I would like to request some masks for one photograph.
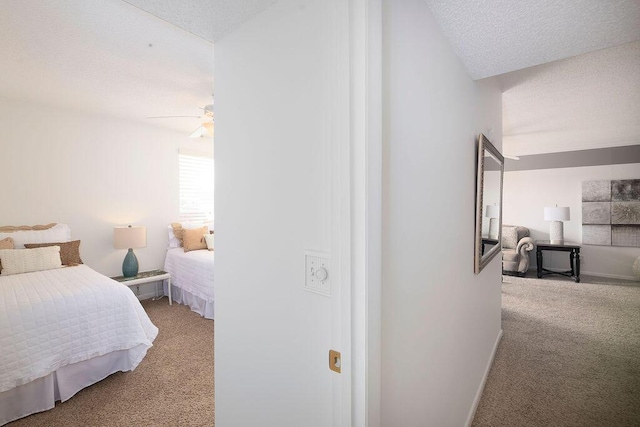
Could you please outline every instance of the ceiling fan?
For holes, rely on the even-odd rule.
[[[183,115],[161,116],[150,116],[146,118],[151,119],[179,118],[192,118],[205,119],[201,124],[195,131],[191,133],[190,138],[194,138],[213,137],[214,133],[213,126],[214,116],[213,107],[213,103],[200,108],[204,111],[202,115]]]

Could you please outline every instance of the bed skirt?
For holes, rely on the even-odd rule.
[[[18,387],[0,393],[0,426],[26,416],[51,409],[55,406],[56,401],[67,401],[82,389],[98,382],[112,374],[121,371],[130,371],[132,367],[132,361],[136,357],[131,357],[128,353],[134,349],[117,351],[93,358],[86,361],[76,363],[65,366],[50,374]]]
[[[204,299],[176,286],[172,286],[172,297],[173,301],[182,304],[189,306],[191,310],[208,319],[214,319],[214,302],[209,300]],[[168,287],[166,283],[163,283],[164,295],[168,295]]]

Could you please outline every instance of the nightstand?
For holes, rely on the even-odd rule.
[[[171,286],[171,275],[165,271],[159,270],[150,270],[152,271],[139,272],[136,276],[130,277],[119,276],[110,278],[124,284],[129,287],[142,284],[156,281],[167,280],[168,288],[168,293],[169,305],[172,305]]]

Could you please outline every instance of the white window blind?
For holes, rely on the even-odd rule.
[[[180,206],[180,222],[211,222],[214,218],[214,162],[213,158],[194,155],[179,154],[179,176]]]

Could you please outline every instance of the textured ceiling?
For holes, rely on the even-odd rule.
[[[134,120],[139,120],[189,133],[199,126],[199,119],[177,119],[147,120],[145,116],[162,115],[197,115],[201,113],[200,107],[210,103],[213,89],[213,45],[206,41],[119,0],[88,1],[79,0],[34,1],[4,0],[0,2],[0,56],[5,59],[0,64],[0,96],[99,114],[106,114]]]
[[[512,0],[425,0],[472,78],[478,79],[496,75],[634,41],[640,40],[640,0],[573,0],[569,1],[547,0],[516,1]]]
[[[0,5],[0,56],[6,60],[0,61],[0,96],[48,105],[142,121],[163,127],[190,133],[203,121],[195,118],[146,119],[147,116],[172,115],[200,115],[202,107],[212,102],[213,82],[213,42],[273,4],[277,0],[189,0],[178,2],[171,0],[107,0],[97,1],[75,0],[1,0]]]
[[[640,0],[573,0],[569,1],[543,0],[516,1],[510,0],[425,0],[458,56],[474,79],[497,76],[503,87],[503,149],[505,154],[516,156],[640,144]]]
[[[503,89],[503,151],[508,155],[525,155],[640,144],[640,41],[581,55],[555,62],[508,73],[498,77]]]
[[[273,5],[278,0],[191,0],[187,1],[163,0],[123,0],[168,22],[192,33],[210,42],[215,42],[249,19]]]

